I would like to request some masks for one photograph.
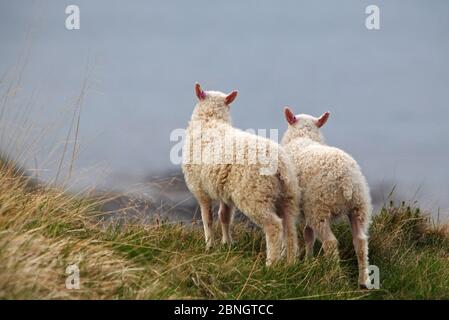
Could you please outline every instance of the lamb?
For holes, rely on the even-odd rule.
[[[212,223],[213,225],[212,201],[220,201],[219,214],[222,231],[222,244],[232,244],[230,229],[235,208],[241,211],[264,230],[266,241],[266,265],[269,266],[280,260],[283,245],[289,262],[294,262],[297,256],[298,249],[295,219],[299,212],[299,203],[298,184],[293,163],[283,148],[273,141],[232,127],[230,113],[230,105],[238,95],[236,90],[227,95],[216,91],[203,91],[197,82],[195,89],[198,100],[187,128],[183,151],[183,161],[182,168],[187,186],[199,203],[203,224],[207,251],[213,245]],[[262,160],[268,157],[267,167]]]
[[[320,130],[329,118],[329,112],[324,113],[321,117],[317,118],[305,114],[295,115],[287,106],[284,111],[288,124],[288,128],[282,139],[281,143],[291,155],[296,167],[301,195],[301,211],[305,220],[305,226],[303,233],[306,244],[306,258],[313,257],[313,248],[316,237],[320,240],[325,254],[338,258],[337,240],[331,229],[331,221],[335,218],[341,216],[348,216],[353,238],[353,243],[357,257],[359,269],[359,276],[358,281],[361,288],[366,288],[368,279],[368,240],[367,233],[371,218],[372,206],[367,182],[355,160],[349,155],[340,149],[325,145]]]

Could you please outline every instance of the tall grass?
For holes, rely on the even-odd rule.
[[[170,299],[174,298],[247,299],[440,299],[449,299],[449,230],[447,225],[435,225],[416,208],[390,205],[375,216],[370,232],[370,262],[380,268],[381,286],[379,290],[361,291],[357,289],[357,267],[348,226],[342,223],[335,226],[335,231],[340,242],[341,264],[325,259],[316,246],[318,257],[310,262],[299,261],[293,266],[280,265],[267,269],[264,265],[264,244],[262,232],[244,223],[237,223],[233,229],[237,243],[232,247],[217,245],[212,251],[205,253],[202,230],[196,225],[185,225],[160,221],[144,224],[137,223],[119,224],[101,222],[99,209],[102,200],[74,197],[59,189],[40,186],[30,187],[28,179],[10,164],[3,163],[0,170],[0,298],[7,299],[85,298],[90,299]],[[80,290],[65,288],[66,267],[76,263],[80,269]]]

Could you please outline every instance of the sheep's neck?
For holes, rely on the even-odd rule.
[[[294,139],[293,139],[288,143],[294,143],[302,148],[305,148],[312,145],[319,145],[324,144],[320,141],[317,141],[309,138],[307,137],[299,137]]]
[[[282,139],[282,144],[285,145],[289,144],[293,141],[297,141],[301,143],[302,144],[308,145],[313,144],[324,144],[324,140],[322,136],[319,132],[311,134],[307,132],[302,131],[298,132],[291,129],[289,129],[284,135]]]
[[[216,114],[207,114],[207,115],[203,112],[194,112],[189,123],[189,129],[195,128],[201,130],[205,130],[219,128],[226,129],[224,128],[232,127],[231,120],[229,115],[221,117]]]
[[[229,124],[231,123],[231,119],[229,114],[230,113],[223,110],[215,110],[208,108],[202,108],[197,105],[192,115],[191,120],[194,121],[200,121],[204,123],[204,124],[215,123],[219,122]]]

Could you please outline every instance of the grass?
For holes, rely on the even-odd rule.
[[[380,267],[381,289],[364,291],[357,289],[357,268],[349,227],[344,223],[335,225],[335,232],[340,242],[341,264],[328,260],[322,256],[317,245],[317,258],[309,262],[301,261],[292,266],[281,264],[272,268],[264,267],[264,240],[261,231],[240,222],[232,227],[237,244],[229,248],[218,244],[209,252],[205,253],[202,229],[198,226],[184,225],[157,221],[151,224],[128,223],[123,225],[101,222],[99,208],[102,201],[75,197],[55,188],[31,186],[27,178],[9,163],[3,163],[0,170],[0,299],[172,299],[176,298],[237,299],[449,299],[449,225],[433,225],[432,221],[418,209],[402,204],[396,207],[391,204],[375,216],[370,231],[370,262]],[[80,270],[81,289],[77,290],[66,289],[66,267],[76,263]],[[218,239],[219,231],[216,225],[215,230]]]

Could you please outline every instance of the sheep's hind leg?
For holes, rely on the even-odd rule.
[[[303,230],[303,235],[305,242],[305,255],[306,259],[310,259],[313,258],[313,252],[314,244],[316,239],[315,234],[313,230],[310,226],[306,225]]]
[[[212,247],[213,241],[213,232],[212,228],[213,224],[213,215],[211,207],[211,200],[207,199],[204,199],[200,201],[200,206],[203,225],[205,237],[206,246],[206,250],[208,250]]]
[[[318,239],[322,242],[322,246],[325,256],[331,257],[338,260],[339,256],[338,251],[338,242],[336,238],[331,229],[330,220],[326,219],[318,222],[317,226],[312,226],[314,232],[316,232]]]
[[[358,262],[359,276],[358,282],[360,288],[365,289],[367,288],[368,274],[368,243],[367,236],[365,231],[366,229],[364,223],[362,219],[360,219],[360,215],[357,211],[349,215],[349,221],[350,221],[354,247],[356,254]]]
[[[218,212],[221,224],[222,232],[222,243],[225,244],[231,245],[233,242],[231,235],[230,228],[232,223],[234,211],[233,207],[228,205],[221,201],[220,204],[219,212]]]
[[[256,207],[249,208],[248,207],[240,208],[252,221],[264,230],[266,241],[266,265],[269,266],[279,261],[281,257],[281,248],[283,236],[282,220],[274,212],[276,211],[270,211],[270,209],[259,209]]]
[[[287,263],[295,263],[298,256],[298,239],[296,225],[296,219],[292,212],[289,212],[288,208],[284,207],[282,212],[283,236],[283,243],[285,247],[287,255]]]
[[[272,213],[264,217],[262,224],[263,229],[266,237],[267,255],[266,265],[269,266],[279,261],[281,256],[282,232],[282,221],[276,214]]]

